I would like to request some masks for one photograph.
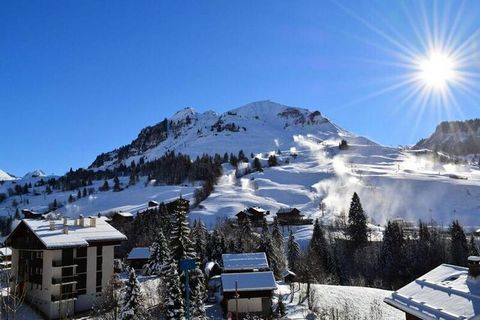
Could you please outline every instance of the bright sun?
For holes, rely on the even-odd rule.
[[[423,82],[425,86],[429,87],[430,89],[441,90],[446,88],[449,82],[455,80],[456,76],[456,64],[454,60],[448,55],[442,52],[436,51],[432,51],[429,55],[420,60],[418,64],[418,78]]]

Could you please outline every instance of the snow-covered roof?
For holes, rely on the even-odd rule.
[[[445,264],[443,264],[400,289],[384,299],[385,302],[403,311],[413,315],[421,319],[442,319],[446,320],[461,319],[478,319],[480,307],[480,279],[470,279],[468,276],[468,268]]]
[[[132,249],[128,255],[127,259],[129,260],[140,259],[149,259],[151,254],[150,249],[149,247],[136,247]]]
[[[7,247],[4,247],[0,248],[0,256],[10,256],[12,255],[12,251],[11,248]]]
[[[85,226],[83,227],[78,224],[76,225],[74,219],[67,219],[68,233],[64,234],[64,227],[63,220],[47,220],[27,219],[23,219],[22,221],[40,240],[46,247],[48,249],[82,246],[88,246],[88,241],[120,241],[127,240],[126,236],[102,219],[96,219],[95,227],[91,227],[89,219],[85,219]],[[54,230],[50,230],[50,221],[54,222]],[[21,225],[20,223],[16,228]]]
[[[237,287],[239,292],[246,291],[253,291],[274,290],[277,288],[273,272],[269,271],[264,272],[255,272],[233,273],[224,273],[221,275],[223,291],[226,292],[233,292],[236,290],[235,283],[237,283]]]
[[[283,207],[285,208],[281,208],[276,212],[279,213],[289,213],[296,208],[287,207]]]
[[[222,259],[225,271],[253,270],[256,269],[269,269],[268,261],[264,252],[259,252],[257,253],[249,253],[227,254],[223,254]]]

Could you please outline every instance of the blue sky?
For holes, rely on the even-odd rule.
[[[388,89],[405,78],[409,56],[401,49],[407,47],[420,54],[425,53],[426,30],[443,35],[452,34],[453,47],[466,43],[469,53],[463,69],[471,73],[477,73],[480,60],[475,52],[480,48],[475,32],[480,26],[480,2],[472,1],[264,1],[4,1],[0,6],[0,168],[18,175],[37,168],[60,174],[72,168],[88,166],[98,154],[129,143],[143,127],[156,123],[183,107],[191,106],[200,111],[213,110],[221,112],[253,101],[269,99],[285,104],[316,109],[345,128],[387,145],[410,144],[430,134],[440,120],[479,117],[478,97],[462,89],[479,92],[474,77],[460,87],[451,89],[457,103],[428,101],[420,106],[414,93],[406,100],[411,85]]]

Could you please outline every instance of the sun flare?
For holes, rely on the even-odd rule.
[[[445,89],[457,76],[456,71],[456,64],[453,58],[443,52],[437,51],[432,51],[429,55],[421,59],[418,63],[418,78],[424,85],[432,89],[439,90]]]

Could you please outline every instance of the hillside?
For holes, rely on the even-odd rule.
[[[434,133],[428,138],[420,140],[414,147],[414,149],[428,149],[448,153],[452,155],[461,156],[475,155],[480,153],[480,119],[472,119],[474,120],[442,122],[438,125]]]
[[[317,112],[285,106],[268,101],[254,103],[220,114],[212,112],[198,113],[189,108],[176,113],[173,117],[154,126],[145,128],[130,144],[97,157],[91,168],[95,172],[128,165],[133,161],[139,163],[141,158],[146,164],[172,150],[195,156],[205,153],[230,153],[237,155],[242,149],[249,162],[239,162],[238,169],[227,162],[222,164],[223,172],[212,194],[197,207],[191,209],[191,218],[203,220],[211,228],[219,218],[233,216],[245,207],[260,206],[274,213],[281,207],[297,207],[308,217],[321,219],[326,223],[333,223],[343,211],[347,211],[353,191],[359,194],[364,208],[374,224],[383,224],[388,219],[399,217],[412,221],[433,219],[446,226],[454,218],[458,219],[466,226],[477,226],[480,194],[480,172],[475,165],[439,163],[428,153],[381,146],[366,138],[360,137],[339,127]],[[19,209],[26,208],[45,212],[55,200],[62,205],[57,211],[72,216],[104,213],[114,210],[136,211],[146,207],[148,200],[171,201],[180,195],[192,200],[195,191],[203,181],[188,181],[174,185],[147,180],[147,176],[140,176],[136,184],[130,185],[128,175],[118,177],[122,191],[98,191],[105,180],[94,180],[87,187],[66,191],[55,189],[49,194],[40,182],[53,178],[36,172],[14,181],[5,181],[0,187],[0,193],[8,194],[17,186],[32,185],[26,194],[8,196],[0,205],[0,215],[13,215],[15,211],[14,199]],[[307,240],[311,233],[311,226],[296,228],[296,235],[299,240]],[[251,153],[260,160],[264,171],[254,171]],[[271,154],[276,154],[278,166],[268,167],[268,159]],[[340,150],[338,146],[341,139],[348,140],[348,149]],[[322,201],[327,206],[323,216],[319,208]],[[78,191],[87,191],[88,194],[77,197]],[[107,181],[111,187],[115,183],[111,176]]]

